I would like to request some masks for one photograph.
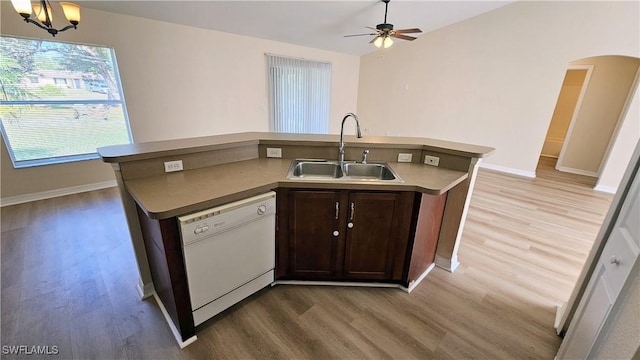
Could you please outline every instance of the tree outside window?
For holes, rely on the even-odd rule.
[[[0,123],[3,137],[15,168],[98,158],[96,147],[132,143],[114,50],[106,47],[0,36]]]

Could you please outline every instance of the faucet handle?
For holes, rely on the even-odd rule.
[[[370,151],[367,149],[362,152],[362,161],[360,161],[364,164],[367,163],[367,157]]]

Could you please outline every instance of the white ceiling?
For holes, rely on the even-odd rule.
[[[89,8],[180,24],[283,42],[355,55],[361,55],[377,50],[369,42],[373,36],[352,37],[346,38],[343,35],[369,33],[365,26],[374,26],[384,21],[384,4],[379,0],[351,0],[329,1],[324,0],[280,1],[148,1],[74,1],[81,6]],[[424,32],[433,31],[506,5],[515,1],[490,1],[474,0],[466,1],[392,0],[389,5],[387,22],[393,24],[398,29],[418,27]]]

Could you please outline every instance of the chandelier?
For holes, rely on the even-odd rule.
[[[30,0],[11,0],[15,10],[23,17],[25,22],[34,24],[50,33],[54,37],[59,32],[65,31],[72,28],[76,30],[80,20],[80,7],[75,4],[67,2],[60,2],[60,5],[66,18],[71,24],[61,29],[55,29],[52,24],[53,18],[53,10],[49,0],[42,0],[32,5]],[[39,21],[36,21],[30,18],[33,11]]]

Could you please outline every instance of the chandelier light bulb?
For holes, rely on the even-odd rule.
[[[30,0],[11,0],[15,10],[22,16],[24,21],[33,24],[46,31],[53,36],[54,36],[60,32],[70,29],[76,29],[80,21],[80,7],[75,4],[67,2],[61,2],[60,5],[66,18],[71,24],[59,29],[53,28],[53,12],[49,0],[41,0],[32,5]],[[36,14],[37,21],[30,18],[33,11]]]
[[[80,7],[77,5],[72,3],[66,2],[60,2],[60,4],[63,10],[65,16],[69,22],[73,23],[75,22],[76,24],[80,22]]]
[[[13,6],[16,11],[20,14],[24,16],[28,17],[30,16],[32,12],[32,8],[30,0],[11,0]]]
[[[53,17],[52,10],[50,6],[46,6],[46,10],[45,12],[45,7],[43,7],[39,4],[34,4],[33,7],[35,14],[40,22],[46,25],[47,23],[47,14],[48,12],[49,20],[49,26],[53,21]]]

